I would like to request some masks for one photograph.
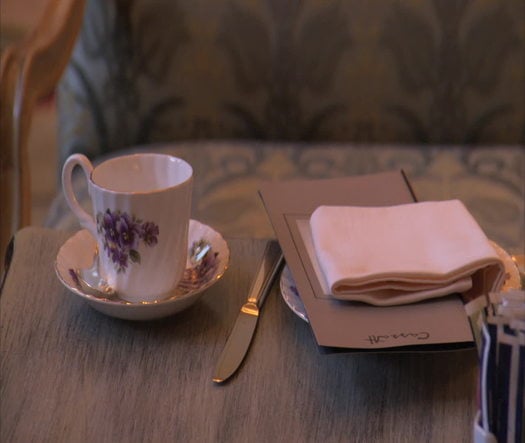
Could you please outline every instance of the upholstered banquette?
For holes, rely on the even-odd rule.
[[[190,160],[196,171],[194,215],[231,234],[263,236],[273,235],[257,195],[258,182],[263,179],[315,178],[365,173],[403,167],[421,199],[462,198],[491,235],[507,246],[519,247],[524,243],[518,221],[523,222],[525,105],[525,9],[520,1],[348,1],[258,1],[88,0],[79,40],[59,88],[60,142],[61,161],[72,152],[83,152],[94,159],[128,148],[169,150]],[[48,223],[68,228],[74,222],[59,198]]]

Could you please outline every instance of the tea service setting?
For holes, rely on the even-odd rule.
[[[61,283],[95,309],[107,315],[130,320],[149,320],[174,314],[190,306],[199,299],[203,292],[218,281],[227,269],[230,260],[228,244],[221,234],[211,227],[191,218],[191,196],[194,177],[191,165],[184,160],[168,154],[152,153],[135,153],[112,158],[94,167],[88,158],[81,154],[73,154],[65,162],[62,173],[63,192],[67,203],[83,228],[65,242],[57,254],[55,270]],[[308,322],[308,316],[289,266],[285,265],[279,277],[280,293],[287,306],[300,318]],[[521,283],[519,271],[511,256],[495,242],[490,242],[507,271],[502,291],[519,288]],[[87,180],[94,216],[88,213],[77,201],[73,187],[72,177],[75,167],[80,167]]]
[[[328,429],[335,399],[342,392],[336,411],[354,420],[338,420],[339,432],[376,428],[367,426],[371,412],[383,414],[380,420],[393,418],[404,436],[421,419],[419,405],[431,397],[424,423],[442,437],[444,424],[452,430],[461,415],[461,435],[473,431],[490,437],[489,410],[479,407],[480,415],[474,424],[478,342],[471,326],[490,322],[492,306],[480,305],[481,297],[473,301],[476,309],[468,312],[460,296],[448,295],[405,304],[336,299],[329,293],[334,284],[346,291],[352,282],[348,273],[329,281],[324,270],[338,270],[339,260],[324,260],[318,252],[326,234],[334,241],[348,237],[333,220],[330,208],[314,230],[311,215],[325,198],[332,205],[360,202],[375,204],[375,210],[390,202],[389,216],[398,221],[397,206],[405,210],[419,209],[398,172],[337,179],[333,181],[301,180],[299,184],[277,182],[274,189],[261,186],[261,195],[277,238],[270,240],[224,236],[203,219],[192,218],[191,191],[195,178],[191,164],[171,155],[144,153],[115,157],[93,166],[86,157],[74,155],[64,164],[63,194],[83,228],[74,233],[54,231],[28,231],[20,233],[18,251],[25,258],[16,264],[2,302],[22,326],[16,331],[6,328],[9,343],[31,346],[28,351],[37,356],[31,378],[37,380],[61,367],[63,371],[55,377],[75,401],[82,398],[83,419],[97,412],[100,402],[115,413],[125,410],[126,417],[144,416],[140,426],[149,427],[148,413],[155,410],[159,396],[169,402],[169,416],[211,420],[211,428],[195,429],[195,434],[211,436],[222,426],[224,405],[233,405],[237,433],[249,422],[248,435],[254,437],[261,415],[243,414],[242,407],[261,395],[269,405],[282,400],[274,415],[265,406],[264,427],[276,422],[290,424],[282,412],[293,398],[325,412],[325,416],[312,415],[313,426]],[[487,288],[509,293],[520,286],[521,276],[510,254],[484,236],[481,252],[489,261],[472,261],[471,285],[475,288],[478,274],[486,273]],[[376,215],[370,220],[362,207],[352,218],[355,238],[345,244],[350,260],[360,259],[372,250],[364,240],[376,243],[374,258],[400,246],[386,236],[374,235],[384,229]],[[47,295],[65,287],[56,297],[37,296],[30,307],[19,295],[21,286],[33,287],[28,274],[49,275],[45,265],[55,260],[55,273],[39,291]],[[466,236],[447,228],[440,236],[452,235],[445,243],[405,225],[397,236],[419,235],[434,248],[460,244],[471,238],[477,246],[481,237],[469,230]],[[91,211],[80,208],[70,179],[76,167],[88,183]],[[9,392],[11,401],[24,389],[34,395],[32,382],[22,376]],[[493,303],[508,312],[519,298],[519,293]],[[67,416],[69,405],[60,401],[53,410],[54,417]],[[37,393],[36,405],[48,405],[49,392]],[[110,416],[97,417],[107,431],[114,423]],[[387,386],[389,406],[383,410],[383,403],[381,386]],[[452,404],[440,392],[450,392],[459,403]],[[410,400],[399,409],[398,398],[403,394]],[[124,368],[126,377],[116,377],[115,368]],[[366,239],[358,237],[363,230],[375,234]],[[363,409],[362,394],[373,401]],[[441,253],[442,261],[449,262],[451,252]],[[411,269],[410,278],[419,278],[418,269]],[[384,276],[371,282],[384,287]],[[130,401],[116,401],[127,391]],[[39,255],[33,258],[33,238]],[[43,355],[57,352],[56,360]],[[468,352],[434,352],[463,349]],[[419,246],[403,244],[405,250]],[[170,316],[165,321],[147,322]],[[83,369],[71,371],[71,364]],[[19,263],[35,265],[29,269]],[[462,286],[465,274],[459,275]]]
[[[83,229],[68,239],[58,252],[55,267],[59,279],[71,292],[87,301],[90,306],[108,315],[129,320],[149,320],[171,315],[190,306],[211,286],[221,278],[229,264],[229,248],[222,235],[209,226],[190,218],[193,174],[191,166],[183,160],[166,154],[147,153],[116,157],[94,167],[86,156],[78,154],[71,155],[64,165],[62,178],[65,198]],[[72,173],[75,166],[80,166],[87,180],[95,217],[86,212],[77,201],[72,184]]]

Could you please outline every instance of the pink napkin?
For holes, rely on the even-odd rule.
[[[459,292],[467,301],[480,295],[499,290],[503,284],[505,275],[503,262],[473,217],[459,200],[424,202],[386,207],[322,206],[316,209],[309,220],[316,256],[332,296],[337,299],[359,301],[381,306],[405,304]]]

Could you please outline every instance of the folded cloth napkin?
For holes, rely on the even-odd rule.
[[[461,293],[465,301],[501,288],[505,277],[504,265],[491,243],[473,217],[459,200],[425,202],[383,207],[321,206],[314,211],[310,219],[311,234],[318,263],[333,297],[337,299],[359,301],[381,306],[405,304],[455,293]]]

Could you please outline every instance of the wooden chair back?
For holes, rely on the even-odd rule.
[[[48,0],[45,10],[34,31],[22,40],[6,48],[2,55],[0,67],[0,260],[3,269],[4,254],[11,237],[19,229],[30,224],[31,216],[30,174],[28,152],[28,137],[35,103],[53,92],[69,60],[82,23],[85,0]]]

